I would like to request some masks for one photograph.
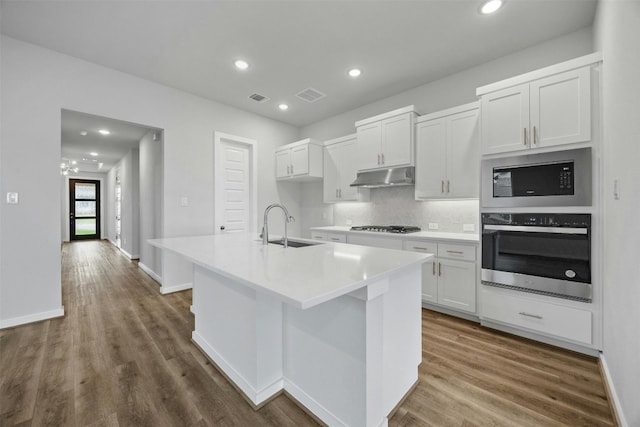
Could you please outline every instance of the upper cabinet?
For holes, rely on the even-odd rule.
[[[280,180],[293,180],[297,181],[318,180],[323,178],[323,154],[321,142],[308,138],[306,139],[282,146],[277,149],[275,153],[276,167],[276,178]]]
[[[369,170],[400,166],[414,166],[414,123],[417,115],[413,106],[409,106],[356,122],[358,149],[358,170]]]
[[[477,89],[481,105],[481,136],[482,154],[493,154],[550,147],[567,144],[587,142],[591,141],[591,110],[592,106],[591,91],[591,66],[600,60],[600,54],[592,54],[581,58],[552,66]]]
[[[416,176],[415,195],[417,200],[423,199],[462,198],[479,198],[479,175],[480,157],[478,123],[478,102],[465,105],[419,117],[416,124]]]
[[[325,203],[331,203],[347,201],[369,201],[369,190],[349,186],[356,179],[357,171],[357,158],[358,154],[357,143],[357,135],[351,135],[331,140],[325,142],[324,155],[324,168],[323,199]]]

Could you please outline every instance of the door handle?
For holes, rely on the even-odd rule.
[[[74,214],[72,213],[70,213],[70,219],[74,219]]]

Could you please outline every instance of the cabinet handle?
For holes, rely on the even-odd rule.
[[[527,136],[527,128],[524,128],[524,144],[525,146],[528,145]]]
[[[444,180],[441,180],[441,193],[444,193]]]
[[[294,167],[295,166],[291,165],[291,174],[295,173],[294,172]]]
[[[340,241],[340,238],[331,237],[331,240],[334,241]]]
[[[533,128],[533,144],[536,145],[537,143],[537,130],[535,125]]]
[[[336,198],[338,198],[338,190],[336,187]]]
[[[451,181],[447,180],[446,191],[448,194],[450,191],[450,182]]]
[[[539,315],[532,314],[524,312],[519,312],[520,315],[534,318],[539,319],[543,319],[543,317]]]
[[[433,272],[431,273],[435,276],[436,274],[436,263],[434,262],[433,261],[432,266]]]
[[[382,164],[380,162],[380,155],[378,152],[377,157],[377,163],[378,165]]]
[[[442,276],[442,272],[441,263],[438,263],[438,276]]]
[[[423,247],[418,247],[414,246],[413,249],[420,250],[428,251],[427,250],[427,248]]]
[[[450,250],[445,251],[448,253],[454,254],[458,254],[462,255],[465,253],[462,251],[458,251]]]
[[[340,187],[339,192],[339,198],[341,199],[342,198],[341,189]]]
[[[383,165],[385,164],[384,153],[382,153],[381,156],[381,160]]]

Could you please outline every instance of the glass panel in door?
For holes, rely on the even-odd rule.
[[[69,179],[70,206],[70,240],[93,239],[100,239],[100,182],[96,180]]]

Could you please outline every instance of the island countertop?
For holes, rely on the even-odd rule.
[[[252,234],[222,234],[212,235],[155,239],[149,240],[150,244],[182,256],[193,263],[259,291],[270,294],[297,308],[306,309],[349,293],[391,275],[395,272],[431,260],[433,255],[428,254],[337,243],[322,243],[300,248],[284,248],[280,245],[272,244],[265,245]]]

